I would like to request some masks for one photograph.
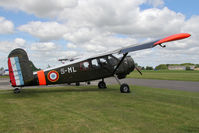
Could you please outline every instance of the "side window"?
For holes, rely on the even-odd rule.
[[[87,61],[80,63],[80,67],[82,70],[86,70],[89,69],[89,62]]]
[[[99,68],[100,67],[98,63],[97,59],[93,59],[91,62],[93,68]]]
[[[104,58],[100,58],[99,60],[101,65],[107,65],[108,63],[106,59]]]

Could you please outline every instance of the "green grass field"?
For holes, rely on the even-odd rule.
[[[147,87],[131,86],[131,94],[124,94],[120,93],[118,84],[111,86],[107,86],[110,88],[105,90],[100,90],[95,86],[84,86],[78,87],[74,86],[68,87],[25,89],[19,94],[13,94],[13,90],[0,90],[0,133],[77,133],[199,133],[199,93],[196,93],[172,90],[151,88]]]
[[[169,80],[173,80],[190,81],[199,81],[199,71],[173,71],[165,70],[155,71],[145,70],[141,72],[144,74],[142,75],[140,75],[137,71],[133,71],[130,75],[126,76],[129,78],[135,78],[152,79]]]
[[[0,76],[0,78],[9,78],[9,76]]]

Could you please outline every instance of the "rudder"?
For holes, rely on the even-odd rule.
[[[8,65],[9,71],[10,81],[13,87],[21,86],[25,86],[30,84],[33,80],[33,74],[32,65],[29,59],[25,50],[18,48],[10,52],[9,56],[8,57]]]

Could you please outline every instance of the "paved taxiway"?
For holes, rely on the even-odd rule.
[[[124,82],[132,85],[145,86],[157,88],[163,88],[179,90],[190,91],[195,92],[199,92],[199,82],[183,81],[164,80],[160,80],[144,79],[135,79],[125,78],[127,79],[122,79],[121,82],[124,83]],[[9,84],[9,79],[4,78],[0,78],[0,89],[12,89],[12,88]],[[107,84],[118,84],[114,78],[107,78],[105,80]],[[98,83],[98,81],[94,81],[90,83],[93,85],[97,85]],[[59,86],[67,86],[65,85],[56,85]],[[83,82],[82,84],[84,84]]]

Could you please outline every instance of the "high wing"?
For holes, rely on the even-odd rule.
[[[112,51],[110,51],[96,55],[91,57],[92,58],[94,58],[107,55],[114,54],[125,54],[131,52],[145,49],[152,48],[158,45],[160,45],[161,47],[165,47],[165,45],[162,46],[162,45],[161,44],[168,42],[184,39],[190,37],[191,35],[187,33],[178,33],[180,34],[175,34],[162,39],[157,40],[149,42],[135,46],[136,45],[131,45],[127,47],[125,47]]]
[[[119,52],[119,54],[123,53],[124,54],[130,52],[136,51],[144,49],[152,48],[158,45],[162,46],[160,47],[165,47],[165,44],[164,46],[160,45],[163,43],[179,40],[184,39],[190,37],[191,35],[187,33],[178,33],[180,34],[175,34],[162,39],[146,43],[136,46],[130,46],[126,48],[121,49]]]

